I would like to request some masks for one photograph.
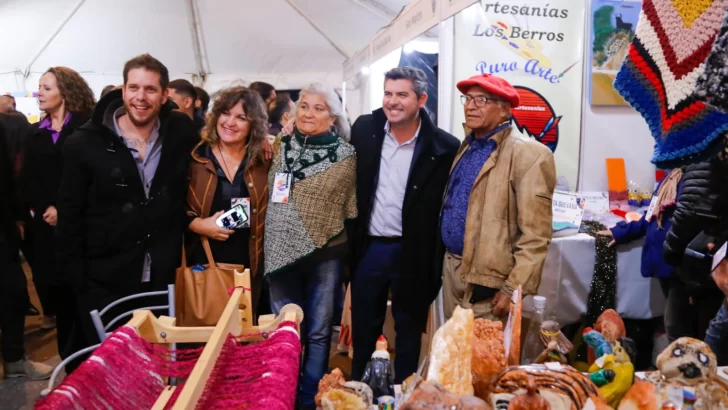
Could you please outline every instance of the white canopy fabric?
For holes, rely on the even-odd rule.
[[[168,67],[171,78],[186,78],[212,92],[231,84],[265,80],[280,89],[299,88],[314,80],[339,87],[342,83],[342,63],[361,48],[407,4],[407,0],[65,0],[0,0],[0,25],[2,32],[0,43],[0,93],[36,90],[39,76],[51,66],[67,66],[81,73],[97,94],[106,84],[121,84],[123,62],[136,55],[147,52],[156,57]]]

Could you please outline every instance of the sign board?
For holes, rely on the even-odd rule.
[[[584,202],[579,194],[573,192],[555,191],[553,195],[552,202],[553,222],[552,220],[553,232],[553,236],[558,237],[572,235],[578,233],[582,220],[584,212]]]
[[[358,52],[348,60],[344,64],[343,71],[343,79],[346,81],[355,78],[362,68],[369,65],[370,46],[368,44],[366,47]]]
[[[489,74],[500,76],[514,85],[520,96],[520,105],[512,110],[514,126],[521,134],[544,144],[554,153],[557,175],[565,178],[569,186],[576,186],[580,151],[585,5],[583,1],[565,0],[552,0],[544,4],[528,0],[484,1],[475,4],[454,16],[454,77],[456,81],[476,75]],[[453,108],[453,132],[457,136],[465,119],[459,93],[454,93],[450,104]]]
[[[479,0],[442,0],[442,14],[441,19],[444,20],[456,14],[462,10],[477,2]]]
[[[442,0],[419,0],[412,3],[394,20],[380,34],[376,36],[372,43],[372,60],[375,61],[383,57],[397,48],[403,46],[409,41],[415,38],[438,24],[440,20],[439,15],[439,6]]]

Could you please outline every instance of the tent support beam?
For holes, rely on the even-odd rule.
[[[388,22],[392,20],[396,15],[390,10],[380,3],[374,0],[348,0],[351,2],[359,6],[383,19]]]
[[[209,70],[206,70],[206,64],[209,69],[209,63],[207,60],[206,50],[203,41],[201,25],[197,8],[196,1],[194,0],[189,0],[187,3],[190,16],[190,22],[193,35],[193,43],[196,63],[198,74],[203,86],[206,79],[206,75]]]
[[[34,56],[28,64],[25,69],[23,73],[24,78],[26,79],[30,76],[30,71],[33,65],[52,42],[56,38],[59,33],[76,13],[81,6],[85,3],[85,0],[79,0],[74,7],[67,16],[60,24],[51,35],[41,48]]]
[[[347,53],[322,30],[319,25],[318,25],[304,12],[300,8],[293,0],[286,0],[287,3],[302,17],[320,34],[328,41],[330,45],[334,48],[343,56],[347,59],[351,58]]]

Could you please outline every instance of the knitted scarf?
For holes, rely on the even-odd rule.
[[[281,173],[291,173],[292,179],[288,203],[269,203],[266,215],[265,230],[265,275],[278,271],[325,247],[329,242],[344,231],[344,221],[357,217],[356,188],[356,160],[354,147],[335,135],[305,136],[297,131],[293,136],[283,136],[279,148],[275,154],[269,175],[269,185],[272,193],[275,175]]]
[[[697,78],[702,72],[714,41],[718,34],[724,13],[728,6],[728,0],[644,0],[635,37],[630,46],[628,55],[619,71],[614,85],[617,90],[645,119],[656,142],[652,162],[662,168],[669,168],[689,162],[696,162],[715,153],[716,147],[723,143],[715,141],[728,129],[728,115],[698,99],[694,93]]]
[[[661,214],[667,207],[675,205],[677,196],[677,188],[683,174],[682,169],[678,168],[674,168],[661,184],[656,195],[657,197],[657,205],[653,211],[653,218],[656,218],[659,229],[662,228],[662,221]]]

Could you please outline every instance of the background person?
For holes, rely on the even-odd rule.
[[[99,99],[101,99],[107,94],[111,91],[115,89],[118,86],[112,85],[106,85],[102,90]]]
[[[271,135],[276,136],[282,132],[285,125],[295,116],[295,105],[288,93],[279,93],[274,101],[270,106],[268,111],[270,126],[268,131]]]
[[[170,82],[168,86],[169,99],[177,105],[179,111],[187,115],[190,119],[194,119],[196,96],[196,91],[194,86],[189,81],[182,79],[178,79]]]
[[[712,214],[721,207],[719,200],[723,192],[722,185],[726,183],[726,167],[720,158],[716,157],[708,161],[690,165],[684,168],[681,193],[676,205],[671,226],[667,232],[663,248],[663,255],[665,262],[675,268],[677,274],[675,280],[671,281],[668,299],[666,305],[666,327],[670,339],[686,336],[702,339],[706,333],[710,323],[724,302],[725,296],[705,272],[701,281],[691,279],[701,277],[701,272],[694,271],[694,267],[684,264],[684,256],[687,246],[701,231],[710,230],[721,231],[715,227],[724,225],[720,219],[716,220],[707,219],[702,216]]]
[[[250,84],[249,88],[254,91],[260,94],[263,100],[266,111],[270,105],[275,101],[277,96],[276,92],[275,87],[270,84],[263,82],[257,81]]]
[[[25,357],[24,338],[25,312],[29,303],[26,278],[20,263],[18,246],[22,235],[22,228],[18,223],[22,218],[22,208],[19,200],[15,193],[14,180],[9,152],[6,140],[6,132],[4,126],[0,122],[0,192],[4,193],[0,197],[0,353],[3,359],[4,374],[5,378],[18,377],[26,377],[33,380],[41,380],[50,377],[53,368],[44,364],[32,362]]]
[[[58,351],[63,359],[76,351],[75,347],[70,345],[75,318],[76,304],[68,273],[61,269],[57,255],[58,247],[56,228],[59,219],[57,210],[63,165],[62,151],[70,135],[87,121],[94,107],[93,92],[83,78],[75,71],[66,67],[52,67],[40,78],[38,94],[39,108],[47,114],[42,121],[31,126],[25,145],[23,157],[22,189],[30,208],[34,213],[32,224],[34,236],[32,269],[35,286],[44,314],[42,327],[48,330],[57,326]]]
[[[205,126],[206,122],[206,114],[207,116],[210,100],[210,96],[203,88],[195,86],[196,93],[195,108],[195,116],[193,120],[193,123],[197,129],[201,129]]]

